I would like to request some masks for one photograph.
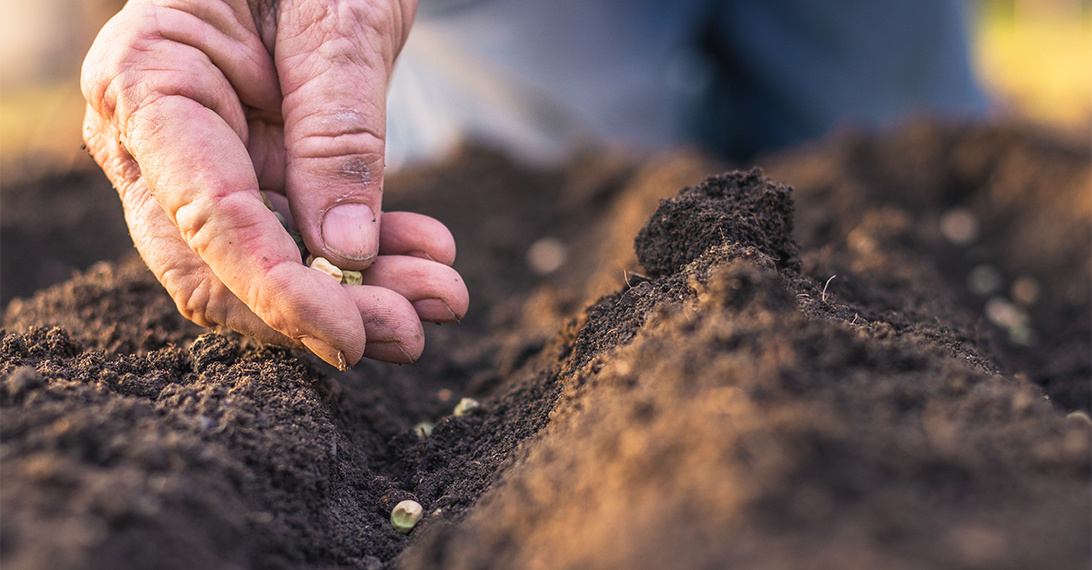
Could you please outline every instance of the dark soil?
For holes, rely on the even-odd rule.
[[[74,255],[99,224],[86,222],[111,197],[99,174],[89,171],[3,192],[3,290],[23,295],[49,278],[9,263],[9,243],[18,243],[20,259],[52,259],[81,273],[6,305],[0,360],[0,554],[4,568],[1054,568],[1088,568],[1092,558],[1092,398],[1092,148],[1021,126],[945,126],[923,123],[880,137],[844,133],[809,148],[755,160],[763,169],[738,170],[691,155],[664,156],[640,164],[611,155],[589,155],[560,170],[528,170],[484,149],[469,149],[442,167],[400,174],[389,180],[385,207],[430,213],[450,225],[461,250],[456,264],[471,290],[472,311],[460,325],[429,327],[425,357],[408,367],[366,361],[341,374],[310,356],[187,323],[132,252],[117,218],[104,219],[94,254]],[[566,263],[545,275],[526,259],[529,248],[544,237],[566,246]],[[422,503],[426,517],[408,536],[390,527],[390,509],[406,497]],[[977,233],[955,240],[941,230],[954,213],[977,222]],[[70,226],[35,224],[59,200],[72,212]],[[456,418],[451,411],[464,395],[482,401],[476,413]],[[425,420],[436,425],[426,438],[413,429]]]

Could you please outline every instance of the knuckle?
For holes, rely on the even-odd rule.
[[[215,233],[210,225],[211,214],[216,207],[215,198],[204,196],[199,196],[192,201],[178,206],[173,213],[174,221],[185,241],[198,256],[204,258],[207,251],[215,237]]]
[[[314,121],[323,125],[324,131],[314,132],[298,140],[292,150],[295,158],[310,163],[308,170],[318,171],[333,178],[355,183],[371,184],[382,179],[384,160],[383,138],[357,119],[350,116],[342,116],[339,121]],[[353,115],[353,113],[335,113],[335,115]]]
[[[346,35],[355,32],[363,31],[383,33],[387,34],[394,31],[394,26],[398,11],[392,2],[376,2],[368,0],[343,0],[336,3],[332,9],[326,12],[327,17],[337,26],[337,30]]]
[[[177,309],[181,315],[196,324],[207,327],[222,324],[216,319],[212,309],[214,296],[208,281],[193,282],[191,273],[180,268],[167,269],[160,277],[160,280],[171,296],[175,303]]]
[[[202,44],[173,39],[179,26],[196,29],[187,31],[189,35],[207,35],[206,24],[193,15],[180,22],[177,9],[145,3],[130,3],[102,29],[85,59],[81,75],[81,88],[88,103],[108,122],[115,123],[123,135],[133,126],[132,116],[142,112],[164,98],[175,95],[194,100],[209,108],[218,109],[235,95],[227,81],[217,73]]]
[[[131,71],[143,56],[151,52],[151,43],[159,34],[151,12],[155,7],[137,3],[130,3],[104,26],[92,44],[81,70],[81,86],[85,99],[97,110],[108,118],[114,115],[121,88],[131,84],[139,87],[143,83],[133,79]]]
[[[303,134],[298,142],[304,147],[299,150],[317,155],[345,154],[349,150],[357,149],[366,152],[380,153],[383,147],[384,133],[382,129],[382,113],[367,113],[352,107],[313,110],[306,116],[301,118],[300,125]]]
[[[231,191],[224,188],[211,188],[207,192],[195,193],[186,201],[178,205],[168,204],[168,214],[171,215],[183,238],[193,251],[203,259],[208,259],[212,249],[229,234],[225,231],[229,229],[235,234],[246,233],[261,222],[252,218],[252,210],[247,203],[254,198],[244,192]]]

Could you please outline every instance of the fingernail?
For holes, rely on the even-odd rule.
[[[422,320],[434,322],[459,322],[459,318],[455,312],[441,299],[435,298],[429,299],[422,299],[411,303]]]
[[[342,371],[346,370],[348,366],[343,352],[336,349],[325,342],[316,338],[304,336],[299,339],[311,352],[326,362]]]
[[[410,364],[414,363],[416,359],[414,358],[402,348],[401,344],[395,343],[399,351],[403,354],[406,359]]]
[[[410,256],[428,260],[431,261],[437,261],[430,255],[424,251],[411,251],[406,255]]]
[[[411,364],[417,361],[396,341],[377,341],[368,343],[365,353],[366,356],[373,359],[396,363],[404,363]]]
[[[376,215],[370,207],[364,204],[352,203],[335,206],[325,214],[322,224],[322,238],[327,251],[346,259],[356,261],[366,261],[374,258],[378,249],[378,225]]]

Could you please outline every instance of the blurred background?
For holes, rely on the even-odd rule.
[[[83,107],[78,81],[82,59],[100,27],[122,6],[121,0],[0,0],[0,186],[75,167],[87,166],[88,160],[80,148]],[[971,4],[974,63],[980,80],[991,94],[999,114],[1021,118],[1079,134],[1089,134],[1092,123],[1092,0],[966,0]]]

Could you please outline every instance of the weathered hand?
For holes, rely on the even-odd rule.
[[[407,36],[415,9],[413,0],[133,0],[101,30],[84,63],[82,84],[88,107],[84,129],[87,147],[118,190],[135,246],[185,316],[203,326],[223,325],[261,340],[291,346],[304,346],[331,364],[343,367],[365,356],[402,363],[416,359],[423,349],[422,320],[442,322],[460,319],[469,304],[465,284],[451,267],[456,247],[446,227],[431,218],[411,213],[385,213],[380,220],[385,129],[385,88],[395,58]],[[310,251],[348,269],[366,269],[364,286],[341,285],[329,276],[303,265],[296,245],[264,203],[258,189],[281,195],[272,200],[300,230]]]

